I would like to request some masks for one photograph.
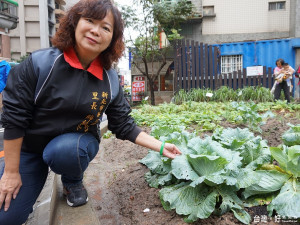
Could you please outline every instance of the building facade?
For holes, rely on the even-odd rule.
[[[56,13],[61,14],[64,10],[65,0],[17,0],[19,6],[18,10],[19,20],[18,27],[10,32],[11,57],[13,60],[17,60],[24,56],[25,56],[32,52],[41,48],[46,48],[51,46],[50,39],[55,33],[57,25],[57,18]]]
[[[17,11],[18,6],[17,2],[10,0],[0,0],[0,61],[3,60],[9,61],[11,57],[9,31],[16,28],[18,20],[18,15]]]
[[[296,37],[300,37],[300,24],[299,26],[300,15],[299,11],[300,7],[300,1],[296,0],[229,0],[225,1],[213,0],[190,0],[196,8],[202,7],[202,10],[196,9],[203,12],[199,15],[199,20],[192,20],[188,21],[187,26],[182,26],[182,35],[187,38],[209,44],[216,44],[232,42],[247,41],[252,41]]]

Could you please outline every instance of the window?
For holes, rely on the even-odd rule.
[[[284,1],[281,1],[277,2],[269,2],[269,11],[280,10],[285,10],[286,6],[286,2]]]
[[[0,6],[1,12],[8,13],[9,13],[8,4],[9,3],[1,2],[0,3],[1,5]]]
[[[203,16],[215,16],[214,10],[214,6],[203,6]]]
[[[48,20],[51,21],[52,21],[52,19],[54,16],[53,10],[50,8],[48,8]]]
[[[1,12],[9,14],[13,16],[17,17],[17,6],[16,6],[13,4],[2,1],[0,3],[0,10]]]
[[[17,7],[15,5],[11,4],[8,5],[9,9],[9,13],[12,15],[17,17],[18,15],[17,11]]]
[[[48,25],[49,32],[49,36],[52,37],[54,35],[55,29],[54,24],[50,23]]]
[[[243,66],[243,59],[242,55],[229,55],[227,56],[221,56],[221,73],[230,73],[234,71],[242,70]]]

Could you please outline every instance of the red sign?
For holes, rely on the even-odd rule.
[[[133,82],[132,86],[135,88],[143,88],[145,85],[145,83],[143,82]]]
[[[142,100],[142,96],[144,96],[145,90],[145,81],[135,81],[133,82],[132,83],[132,101],[140,101]]]
[[[145,77],[143,76],[135,76],[134,79],[134,81],[144,81],[145,79]]]

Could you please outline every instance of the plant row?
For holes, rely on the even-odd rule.
[[[173,102],[176,104],[181,104],[188,101],[204,102],[211,101],[221,102],[232,101],[243,101],[266,102],[271,102],[275,99],[273,95],[268,88],[262,87],[257,86],[257,87],[252,86],[243,88],[244,89],[239,89],[235,90],[226,86],[222,86],[222,87],[216,90],[212,90],[208,88],[206,89],[191,89],[190,91],[186,91],[182,89],[174,95]],[[285,99],[283,93],[279,99],[284,100]]]
[[[269,117],[273,117],[278,111],[284,111],[284,117],[294,114],[297,116],[300,108],[300,104],[287,104],[282,101],[261,103],[256,104],[253,102],[227,102],[223,103],[217,102],[199,102],[189,101],[178,105],[172,103],[170,104],[162,104],[157,106],[144,105],[134,109],[131,113],[138,125],[151,127],[155,126],[170,125],[177,125],[187,127],[192,127],[194,124],[197,132],[212,131],[221,126],[222,122],[226,121],[230,123],[239,125],[242,124],[248,126],[252,131],[259,132],[261,131],[260,127]]]

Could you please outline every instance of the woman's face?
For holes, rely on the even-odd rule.
[[[282,65],[280,61],[279,60],[276,64],[278,68],[282,68]]]
[[[95,58],[102,52],[107,49],[111,42],[113,35],[114,20],[113,16],[111,12],[107,12],[106,16],[103,20],[99,20],[90,18],[81,17],[79,21],[75,30],[75,37],[76,43],[75,47],[76,51],[80,58],[82,57]]]

